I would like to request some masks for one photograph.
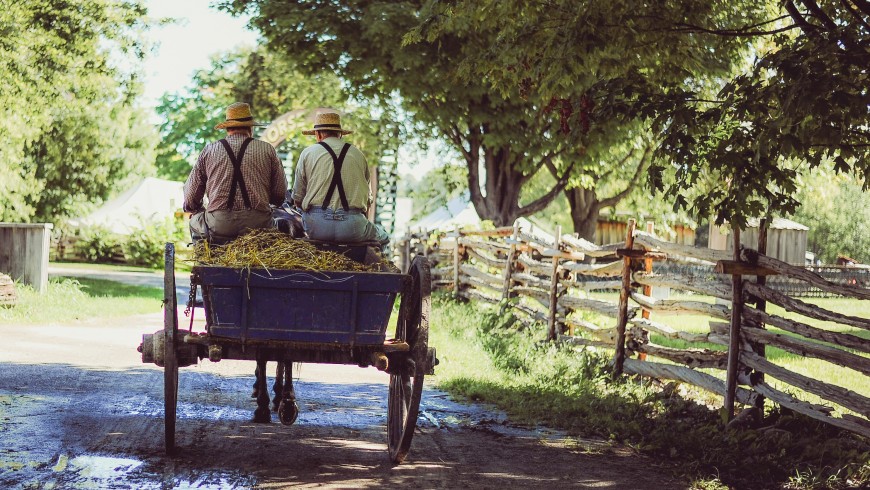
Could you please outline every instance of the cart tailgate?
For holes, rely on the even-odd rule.
[[[208,332],[212,335],[229,338],[327,343],[351,345],[382,345],[395,299],[407,277],[401,274],[346,272],[318,272],[289,270],[237,269],[221,267],[195,267],[194,278],[202,286]]]

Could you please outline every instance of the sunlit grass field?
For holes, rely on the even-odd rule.
[[[112,281],[82,278],[73,279],[60,277],[50,281],[46,292],[36,292],[31,286],[17,286],[18,302],[14,307],[0,307],[0,324],[19,324],[23,325],[68,323],[100,318],[115,318],[161,311],[163,295],[163,290],[159,288],[127,285]]]

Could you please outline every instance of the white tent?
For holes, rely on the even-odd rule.
[[[417,221],[409,224],[408,228],[413,231],[420,230],[443,230],[457,226],[461,226],[479,224],[481,221],[472,203],[464,196],[458,196],[448,202],[443,206]]]
[[[183,182],[173,181],[149,177],[143,179],[131,188],[105,203],[98,209],[89,215],[79,220],[80,225],[103,226],[116,233],[123,234],[129,234],[149,222],[159,222],[174,216],[175,212],[181,209],[183,202]]]

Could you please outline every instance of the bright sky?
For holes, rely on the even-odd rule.
[[[144,64],[145,78],[144,105],[154,107],[161,96],[166,92],[178,91],[190,84],[192,74],[197,70],[208,66],[210,55],[227,52],[240,45],[255,45],[257,34],[246,29],[247,19],[237,18],[211,7],[213,0],[145,0],[151,18],[163,18],[168,17],[179,19],[176,23],[151,29],[147,35],[156,45]]]

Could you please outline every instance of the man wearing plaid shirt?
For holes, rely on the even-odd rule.
[[[252,127],[259,124],[254,122],[249,105],[245,103],[235,103],[226,108],[226,120],[214,129],[227,129],[227,138],[208,144],[201,153],[184,186],[184,210],[193,213],[190,222],[191,237],[194,241],[205,239],[216,242],[226,242],[251,229],[272,227],[272,205],[279,206],[283,203],[287,190],[287,181],[283,168],[275,150],[270,144],[252,138]],[[207,194],[208,206],[203,206],[203,198]]]

